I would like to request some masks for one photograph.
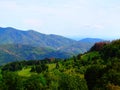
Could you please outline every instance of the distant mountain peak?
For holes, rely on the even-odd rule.
[[[6,27],[6,29],[14,29],[16,28],[10,27]]]
[[[81,39],[80,42],[87,42],[94,43],[104,41],[103,39],[97,38],[83,38],[85,39]]]

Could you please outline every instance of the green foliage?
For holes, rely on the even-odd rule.
[[[2,70],[5,71],[5,70],[10,71],[15,71],[23,69],[22,68],[22,63],[18,62],[15,62],[8,64],[2,67]]]
[[[35,66],[32,66],[31,70],[29,71],[31,72],[35,72],[36,70]]]
[[[97,90],[95,89],[106,90],[107,89],[107,85],[112,84],[120,86],[120,67],[119,69],[120,62],[112,62],[114,63],[104,66],[106,65],[102,66],[104,65],[98,65],[92,66],[89,68],[87,70],[85,74],[85,79],[86,79],[89,90]]]
[[[33,72],[42,73],[40,72],[47,71],[48,70],[48,66],[44,64],[40,64],[40,65],[33,66],[30,71]]]
[[[56,64],[56,69],[58,69],[60,67],[58,61]]]
[[[61,75],[61,77],[59,83],[59,90],[88,90],[87,87],[87,85],[84,79],[82,79],[78,76],[72,76],[65,74]]]
[[[32,72],[33,73],[30,72],[31,68],[29,67],[25,68],[21,69],[23,70],[17,71],[19,76],[24,77],[29,77],[33,74],[36,74]]]
[[[106,60],[106,63],[108,59],[115,58],[120,58],[120,40],[115,40],[117,41],[114,41],[109,44],[108,44],[105,46],[103,48],[100,52],[103,59]]]
[[[45,81],[44,77],[40,76],[37,76],[33,75],[29,77],[24,83],[24,89],[27,90],[41,90],[42,89],[43,90],[45,85],[46,85],[46,81]]]
[[[85,79],[86,79],[89,90],[93,90],[93,89],[97,84],[98,86],[99,80],[103,74],[104,71],[103,66],[97,65],[93,65],[95,66],[90,66],[92,67],[88,68],[85,74]]]
[[[20,77],[15,73],[11,72],[5,72],[7,71],[3,72],[2,77],[3,75],[2,79],[3,81],[2,82],[4,86],[1,87],[5,88],[2,90],[22,90],[23,88],[22,82]]]

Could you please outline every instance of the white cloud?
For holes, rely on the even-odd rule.
[[[18,8],[18,6],[16,2],[12,1],[8,1],[4,0],[4,1],[1,0],[0,3],[0,8],[3,9],[12,9],[10,10]]]
[[[27,19],[23,21],[24,24],[30,27],[42,27],[43,23],[42,21],[35,19]]]
[[[119,26],[120,22],[120,1],[114,0],[29,0],[29,2],[26,0],[0,0],[0,15],[1,21],[0,19],[0,24],[10,25],[13,25],[17,27],[23,26],[21,27],[27,29],[32,29],[39,30],[40,27],[42,27],[44,33],[55,33],[67,35],[68,31],[71,35],[81,34],[82,36],[82,32],[92,36],[91,31],[94,31],[96,35],[100,32],[102,36],[103,32],[108,33],[106,32],[119,32],[120,28]],[[110,35],[112,33],[108,34]]]
[[[96,30],[103,30],[105,28],[104,25],[98,24],[87,24],[82,27],[83,28],[84,28]]]

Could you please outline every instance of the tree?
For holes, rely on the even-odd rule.
[[[59,63],[57,61],[56,65],[56,69],[60,68],[59,67]]]
[[[41,65],[37,65],[36,68],[35,68],[37,73],[41,73],[42,72],[42,68]]]
[[[89,50],[92,51],[99,51],[106,45],[110,43],[108,42],[97,42],[99,43],[95,43],[94,46]]]
[[[22,80],[21,79],[16,73],[10,72],[5,71],[4,73],[3,71],[3,80],[4,86],[2,86],[8,90],[22,90],[23,89]]]
[[[36,72],[35,66],[32,66],[31,70],[29,71],[32,72]]]
[[[43,88],[45,88],[43,83],[43,79],[41,79],[41,77],[37,75],[33,75],[29,77],[24,83],[25,90],[46,90]]]
[[[77,60],[75,56],[73,56],[73,57],[74,62],[78,61]]]
[[[98,84],[99,82],[100,77],[101,78],[104,73],[104,68],[102,66],[98,65],[93,65],[95,66],[92,66],[86,70],[85,77],[85,78],[87,82],[88,88],[89,90],[93,90],[93,89],[96,85],[100,85]]]
[[[48,68],[48,66],[44,63],[41,64],[42,70],[42,71],[46,71]]]
[[[77,57],[78,61],[79,59],[80,61],[82,54],[78,54]]]
[[[61,77],[59,81],[59,88],[58,86],[59,90],[88,90],[87,85],[84,79],[82,79],[78,76],[71,76],[66,74],[62,74],[64,75],[61,75]]]

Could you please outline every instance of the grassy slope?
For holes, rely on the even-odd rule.
[[[69,68],[66,69],[64,65],[61,64],[61,62],[59,62],[59,67],[60,65],[59,69],[56,69],[56,63],[48,64],[47,63],[48,67],[48,73],[54,74],[53,73],[59,74],[61,70],[64,74],[65,73],[71,75],[76,75],[82,77],[80,78],[84,78],[84,74],[77,73],[75,72],[75,68],[72,67],[70,63]],[[25,77],[29,77],[34,74],[35,75],[38,73],[30,72],[31,68],[32,67],[26,67],[22,69],[23,70],[17,71],[17,72],[19,76]],[[67,62],[71,62],[74,60],[69,60],[71,61],[67,61]]]
[[[90,52],[86,54],[82,55],[81,59],[86,60],[88,60],[88,58],[92,58],[96,56],[99,56],[99,53],[94,51],[95,52]]]
[[[28,67],[24,67],[22,70],[18,71],[17,72],[19,76],[26,77],[31,77],[29,76],[34,75],[38,74],[34,72],[30,72],[31,68],[30,66]]]

